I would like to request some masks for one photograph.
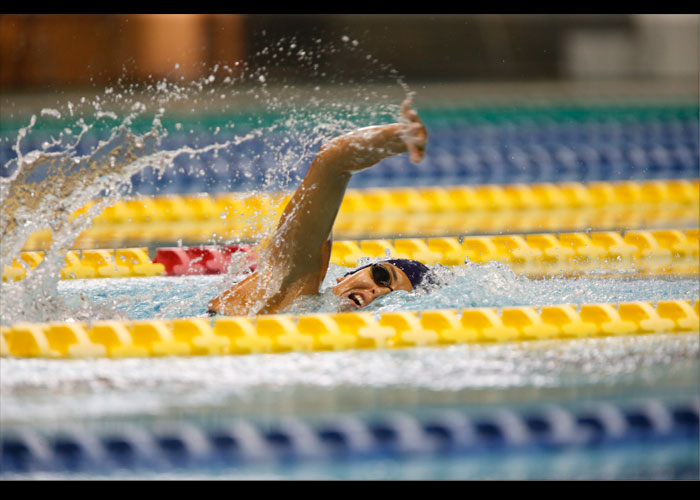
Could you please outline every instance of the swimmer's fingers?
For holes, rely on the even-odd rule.
[[[415,163],[419,163],[423,158],[427,141],[427,130],[415,111],[411,107],[411,101],[407,99],[403,101],[401,108],[401,112],[405,125],[403,139],[407,147],[409,154],[410,160]]]
[[[412,107],[412,102],[410,99],[406,99],[402,102],[400,110],[401,115],[404,119],[408,119],[408,115],[414,114],[413,115],[417,116],[417,115],[413,109],[412,111],[411,105]]]
[[[412,109],[412,101],[409,99],[407,99],[402,102],[401,107],[401,112],[402,122],[407,124],[410,123],[421,122],[416,111]]]

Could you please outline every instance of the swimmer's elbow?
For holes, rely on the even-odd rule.
[[[206,315],[211,317],[215,316],[220,313],[219,312],[218,310],[213,308],[213,307],[210,306],[207,308]]]
[[[222,304],[220,298],[221,297],[217,297],[213,299],[207,304],[207,315],[212,316],[214,316],[218,314],[221,314],[221,308]]]

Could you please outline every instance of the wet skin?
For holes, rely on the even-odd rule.
[[[332,293],[342,299],[342,306],[357,309],[365,307],[377,299],[395,290],[403,290],[410,291],[414,288],[405,273],[393,264],[387,262],[378,263],[388,271],[389,282],[377,283],[373,277],[373,272],[371,267],[366,267],[348,275],[340,277],[336,279],[337,283],[332,289]]]
[[[353,173],[371,167],[383,159],[407,152],[411,161],[417,164],[423,158],[427,141],[427,130],[407,99],[401,105],[401,120],[397,123],[361,128],[323,144],[312,162],[306,175],[285,208],[271,237],[263,240],[256,248],[259,256],[258,270],[215,298],[208,304],[209,310],[215,313],[229,315],[272,314],[287,308],[298,296],[318,294],[328,268],[332,244],[332,229],[346,189]],[[371,269],[362,269],[336,285],[334,293],[347,299],[357,306],[365,306],[380,296],[390,292],[388,287],[372,288],[365,278],[371,278]],[[396,286],[390,285],[392,289],[412,290],[409,279],[396,267],[385,263],[393,268],[391,274]]]

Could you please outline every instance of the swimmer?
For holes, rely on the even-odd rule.
[[[408,99],[401,104],[401,121],[397,123],[361,128],[322,144],[302,182],[285,208],[271,237],[259,245],[258,269],[208,303],[208,314],[236,315],[273,314],[284,309],[300,296],[318,294],[329,265],[332,241],[332,229],[346,189],[353,173],[366,169],[391,156],[408,152],[411,162],[418,163],[423,158],[427,141],[427,131],[417,114],[411,107],[411,103]],[[411,291],[421,284],[429,270],[423,263],[407,259],[390,259],[362,267],[338,278],[331,292],[341,299],[343,308],[363,308],[379,298],[396,290]]]

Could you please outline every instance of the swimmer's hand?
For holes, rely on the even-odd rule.
[[[408,99],[403,101],[401,108],[401,114],[402,118],[401,122],[404,126],[404,130],[402,137],[408,151],[410,159],[413,163],[419,163],[422,159],[425,153],[425,149],[427,142],[427,130],[415,111],[411,107],[411,101]]]
[[[383,159],[399,154],[408,152],[412,162],[417,163],[423,158],[427,141],[427,132],[425,127],[415,111],[411,107],[411,100],[405,100],[401,106],[401,119],[399,123],[373,126],[361,128],[323,144],[314,162],[320,168],[326,171],[332,171],[348,174],[371,167]]]

